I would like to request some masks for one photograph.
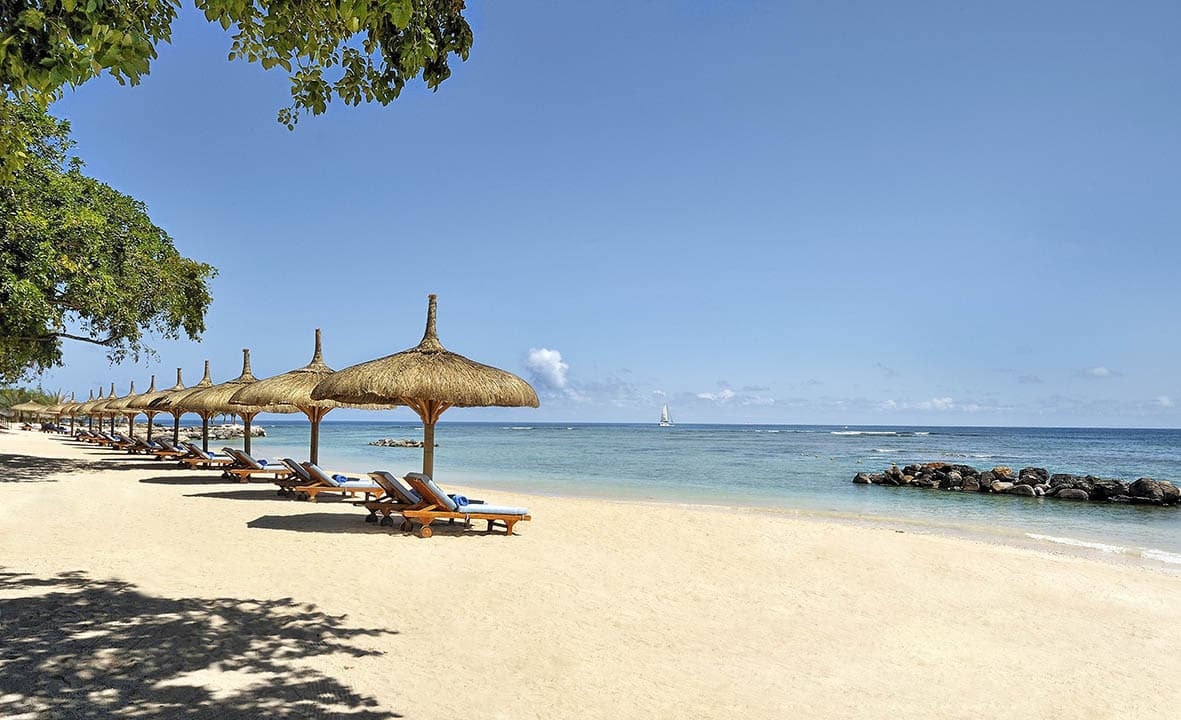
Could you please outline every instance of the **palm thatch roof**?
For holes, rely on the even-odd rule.
[[[158,397],[149,402],[149,409],[156,411],[169,413],[178,416],[188,410],[180,406],[180,401],[191,392],[201,389],[212,387],[213,385],[210,375],[210,361],[205,359],[203,379],[190,388],[184,388],[180,380],[180,373],[178,368],[178,379],[177,386],[170,390],[161,392]]]
[[[423,338],[416,347],[385,357],[358,364],[329,375],[314,388],[310,396],[314,399],[359,404],[399,403],[418,409],[424,402],[449,407],[481,407],[486,406],[535,407],[539,405],[537,394],[527,382],[512,373],[479,363],[445,349],[438,339],[436,329],[436,295],[429,295],[427,323]]]
[[[360,404],[344,403],[333,400],[313,400],[310,393],[323,379],[333,374],[333,370],[323,362],[321,332],[318,327],[315,331],[314,353],[311,360],[307,365],[285,373],[242,386],[230,399],[231,405],[282,407],[287,409],[278,412],[288,412],[316,410],[326,411],[340,407],[379,409],[394,407],[397,403],[373,404]]]
[[[36,414],[40,415],[47,414],[47,406],[31,401],[21,402],[10,407],[11,410],[23,413]]]
[[[239,377],[210,387],[196,389],[178,398],[174,403],[177,408],[203,415],[210,415],[222,412],[231,412],[239,414],[265,412],[293,412],[294,408],[290,406],[263,404],[246,406],[242,404],[231,405],[230,398],[245,386],[258,382],[251,372],[249,349],[243,349],[243,368]]]
[[[90,392],[89,400],[69,403],[65,411],[70,417],[75,417],[81,414],[81,407],[94,399],[94,393],[92,389]]]
[[[165,397],[170,393],[177,393],[186,389],[182,381],[182,372],[181,368],[177,368],[177,379],[176,383],[173,387],[163,390],[155,390],[155,375],[152,376],[152,384],[148,391],[136,396],[128,401],[128,408],[133,409],[137,409],[153,415],[164,411],[158,408],[152,408],[151,405],[154,401]]]
[[[105,399],[97,400],[91,408],[91,412],[99,416],[111,416],[113,413],[107,410],[107,404],[116,399],[115,383],[112,381],[109,393]]]
[[[96,410],[100,403],[105,403],[106,399],[103,388],[99,387],[98,397],[83,404],[79,409],[80,413],[89,417],[96,417],[101,414]]]
[[[73,401],[73,397],[71,394],[71,398],[68,400],[59,396],[58,402],[50,405],[46,408],[46,412],[55,415],[60,415],[66,413],[66,407]]]
[[[128,410],[128,402],[137,397],[135,390],[134,381],[132,379],[127,395],[118,397],[113,400],[109,399],[103,409],[110,414],[122,415],[133,414],[138,414],[138,409],[132,410]]]

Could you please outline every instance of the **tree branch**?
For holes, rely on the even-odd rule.
[[[113,335],[101,340],[85,336],[76,335],[63,332],[56,332],[39,336],[23,337],[16,338],[16,339],[37,342],[44,342],[58,338],[70,339],[100,345],[109,346],[117,339]]]

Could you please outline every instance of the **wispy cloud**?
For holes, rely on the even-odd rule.
[[[1123,375],[1119,372],[1104,366],[1096,366],[1079,371],[1079,374],[1084,377],[1098,379],[1118,377]]]
[[[736,397],[736,393],[728,387],[716,392],[700,392],[695,395],[698,399],[724,404],[728,403]]]
[[[1165,408],[1172,408],[1175,406],[1175,402],[1167,395],[1160,395],[1155,398],[1155,403],[1158,407]]]
[[[1017,376],[1017,382],[1021,384],[1042,384],[1042,380],[1039,376],[1031,374]]]
[[[566,390],[568,384],[567,373],[569,365],[563,361],[560,351],[546,348],[531,348],[528,352],[525,363],[528,370],[534,382],[549,390],[556,391]]]
[[[886,378],[895,378],[899,376],[899,372],[892,368],[880,362],[875,362],[873,367],[881,371]]]

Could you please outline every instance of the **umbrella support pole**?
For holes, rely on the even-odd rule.
[[[313,464],[318,464],[318,451],[320,424],[324,416],[330,412],[332,408],[313,408],[301,408],[310,421],[310,433],[309,462]]]
[[[134,415],[128,415],[128,429],[129,431],[128,436],[132,438],[136,437],[135,436],[134,429]]]
[[[147,428],[146,433],[147,437],[147,441],[150,445],[152,438],[153,426],[153,422],[154,414],[145,413],[147,420]]]
[[[424,421],[423,442],[424,442],[423,465],[423,474],[429,477],[434,478],[433,472],[435,423]]]
[[[179,442],[179,415],[174,415],[173,442],[174,446]]]
[[[208,453],[209,429],[209,425],[210,415],[202,415],[202,448],[204,452]]]
[[[244,432],[243,445],[245,454],[249,455],[251,452],[251,435],[253,414],[245,414],[241,416],[244,423]]]

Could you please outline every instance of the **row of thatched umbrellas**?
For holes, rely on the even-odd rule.
[[[423,473],[433,476],[435,425],[444,411],[452,407],[538,407],[536,391],[520,377],[446,350],[439,341],[436,330],[436,296],[430,294],[426,327],[422,340],[416,347],[335,372],[323,362],[320,329],[316,330],[314,355],[306,366],[260,381],[251,373],[249,349],[243,351],[243,369],[238,378],[214,385],[207,360],[202,381],[186,389],[178,367],[176,385],[166,390],[155,390],[155,375],[147,392],[136,394],[133,382],[127,395],[116,397],[114,383],[105,399],[101,387],[98,396],[82,402],[61,402],[48,406],[24,403],[11,409],[46,416],[71,418],[86,417],[91,420],[110,418],[112,431],[117,418],[126,418],[132,430],[135,417],[142,413],[148,417],[147,440],[151,440],[153,418],[160,413],[172,415],[174,442],[179,439],[179,416],[193,412],[202,418],[202,446],[207,451],[210,418],[227,412],[241,416],[245,427],[244,450],[250,452],[251,422],[258,413],[304,413],[311,423],[310,460],[318,463],[319,425],[324,416],[336,408],[386,409],[404,405],[414,410],[423,421],[424,437]]]

